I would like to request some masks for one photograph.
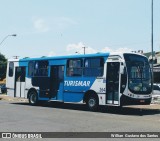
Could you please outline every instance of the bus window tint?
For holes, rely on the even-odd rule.
[[[11,62],[9,64],[9,77],[12,77],[13,75],[14,68],[14,64],[15,63]]]
[[[36,61],[34,65],[34,76],[48,76],[48,61]]]
[[[28,76],[32,77],[33,76],[48,76],[48,61],[33,61],[29,62],[28,72]]]
[[[102,58],[87,58],[89,59],[85,59],[84,68],[84,76],[102,76],[103,75],[104,63],[104,59]]]
[[[34,62],[32,60],[30,63],[29,61],[28,68],[28,76],[31,77],[34,75]]]
[[[78,59],[74,59],[72,60],[68,60],[67,65],[67,76],[82,76],[82,60]]]

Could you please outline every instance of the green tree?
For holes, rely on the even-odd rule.
[[[7,60],[4,55],[0,53],[0,80],[3,80],[6,76],[7,62]]]

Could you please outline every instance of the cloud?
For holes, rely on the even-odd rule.
[[[58,18],[53,18],[51,23],[53,28],[55,29],[53,30],[62,30],[66,29],[70,27],[78,24],[79,23],[74,20],[68,17],[56,17]]]
[[[78,24],[76,21],[68,17],[60,17],[56,19],[59,23],[62,23],[70,25],[74,25]]]
[[[71,44],[68,44],[66,48],[67,53],[72,54],[78,53],[79,54],[84,54],[84,48],[82,47],[86,47],[85,50],[86,55],[87,54],[90,54],[100,52],[104,53],[107,52],[111,52],[109,53],[114,52],[124,52],[122,53],[127,52],[131,52],[132,50],[128,48],[124,47],[123,49],[123,47],[115,49],[113,49],[109,47],[104,47],[103,49],[99,50],[93,49],[95,48],[89,47],[84,46],[86,45],[82,42],[80,42],[76,44],[75,43]]]
[[[82,47],[86,47],[85,49],[85,53],[88,54],[96,53],[101,52],[99,53],[104,53],[111,52],[109,53],[115,52],[119,52],[119,53],[123,52],[121,53],[127,52],[131,52],[132,50],[128,48],[124,47],[123,49],[123,47],[115,49],[113,49],[109,47],[104,47],[103,49],[99,50],[97,50],[91,47],[87,46],[82,42],[78,42],[80,43],[76,43],[68,44],[66,47],[66,51],[65,51],[61,54],[57,54],[61,56],[62,55],[71,55],[80,54],[84,54],[84,48]],[[54,52],[52,51],[48,53],[48,56],[56,56],[58,55]]]
[[[38,18],[33,17],[33,25],[36,30],[36,31],[41,32],[47,32],[52,30],[53,31],[61,31],[73,26],[78,24],[79,23],[74,20],[68,17],[54,17],[45,19],[43,18]]]
[[[49,57],[56,56],[58,55],[53,51],[50,51],[47,56]]]
[[[36,19],[33,21],[34,28],[39,32],[45,32],[49,31],[49,27],[47,23],[44,19],[40,18]]]
[[[84,46],[85,48],[85,53],[88,54],[94,53],[98,52],[94,49],[90,47],[86,47],[84,43],[82,42],[80,42],[76,44],[68,44],[66,48],[67,53],[69,54],[73,54],[77,53],[80,54],[84,54]]]
[[[82,49],[82,47],[86,46],[81,42],[77,43],[79,44],[68,44],[66,48],[66,51],[69,52],[73,51],[76,52],[78,51],[79,53]]]
[[[113,52],[113,49],[109,48],[110,47],[106,47],[104,48],[99,52]]]
[[[125,48],[121,47],[116,49],[113,49],[109,47],[107,47],[103,48],[100,52],[123,52],[121,53],[130,52],[133,51],[129,48],[123,47]]]

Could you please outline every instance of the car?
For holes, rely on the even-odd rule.
[[[6,93],[7,91],[6,84],[2,84],[0,87],[1,89],[1,93]]]
[[[0,83],[0,90],[1,90],[1,88],[4,84],[5,83]],[[0,91],[0,92],[1,93],[3,92]]]
[[[160,103],[160,85],[154,84],[153,85],[153,90],[152,99],[152,103]]]
[[[155,84],[153,84],[153,95],[160,95],[160,86]]]

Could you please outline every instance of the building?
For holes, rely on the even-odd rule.
[[[144,53],[144,55],[148,57],[150,63],[152,63],[153,60],[153,76],[154,78],[153,79],[154,83],[160,84],[160,52],[154,52],[153,55],[153,59],[152,61],[152,56],[151,52],[147,52],[149,53]]]

